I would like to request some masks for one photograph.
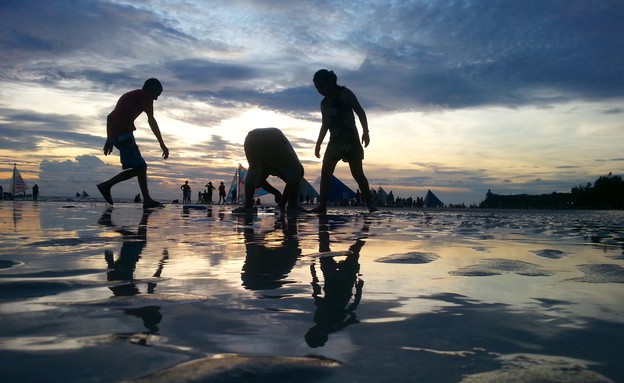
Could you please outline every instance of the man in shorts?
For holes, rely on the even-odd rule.
[[[244,194],[245,198],[244,206],[233,210],[234,213],[253,213],[254,194],[256,187],[261,187],[275,196],[275,200],[280,208],[285,208],[288,202],[288,211],[308,211],[298,205],[298,192],[300,183],[304,173],[303,168],[291,144],[282,132],[276,128],[262,128],[250,131],[245,139],[244,148],[249,167],[245,180]],[[287,184],[282,194],[266,181],[269,175],[277,176]]]
[[[151,198],[147,185],[147,165],[140,152],[134,138],[133,131],[135,130],[134,121],[143,111],[147,114],[149,126],[157,139],[163,152],[162,157],[166,160],[170,153],[162,138],[159,127],[153,112],[153,101],[158,99],[163,90],[160,81],[154,78],[147,79],[142,88],[128,92],[121,96],[114,109],[107,117],[107,139],[103,149],[104,155],[110,155],[114,145],[119,151],[123,171],[112,178],[96,186],[106,201],[112,205],[111,188],[118,183],[136,177],[143,197],[143,208],[161,207],[163,205]]]

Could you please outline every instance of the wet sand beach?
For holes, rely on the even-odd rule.
[[[102,202],[56,202],[0,201],[0,382],[122,382],[241,381],[356,382],[624,382],[624,289],[624,211],[514,211],[471,209],[446,210],[386,209],[371,214],[356,208],[330,208],[327,215],[286,216],[266,207],[251,219],[232,215],[230,205],[184,210],[181,204],[145,211],[138,204],[120,203],[111,208]]]

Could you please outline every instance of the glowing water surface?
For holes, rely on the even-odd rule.
[[[332,209],[327,216],[305,215],[290,218],[264,208],[252,220],[232,215],[230,206],[184,210],[180,204],[145,212],[134,204],[120,204],[111,209],[99,203],[24,202],[0,201],[0,379],[4,381],[114,382],[134,379],[189,360],[230,353],[254,357],[272,357],[276,365],[287,365],[281,357],[320,356],[338,361],[342,365],[327,372],[304,372],[310,381],[343,382],[474,382],[503,381],[506,373],[530,381],[549,373],[558,381],[623,381],[624,307],[624,212],[593,211],[387,210],[367,215],[360,209]],[[240,372],[236,366],[230,368],[231,377]]]

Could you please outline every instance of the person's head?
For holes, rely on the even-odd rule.
[[[334,72],[326,69],[321,69],[316,72],[313,78],[314,84],[317,90],[321,95],[325,96],[333,89],[337,88],[337,77]]]
[[[163,87],[161,83],[158,79],[154,78],[149,78],[151,79],[146,80],[142,88],[144,90],[148,92],[152,95],[154,100],[157,100],[163,90]]]

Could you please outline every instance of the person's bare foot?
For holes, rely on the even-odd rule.
[[[100,192],[105,200],[108,204],[112,205],[114,204],[112,198],[110,191],[110,188],[106,188],[101,184],[97,184],[97,187]]]

